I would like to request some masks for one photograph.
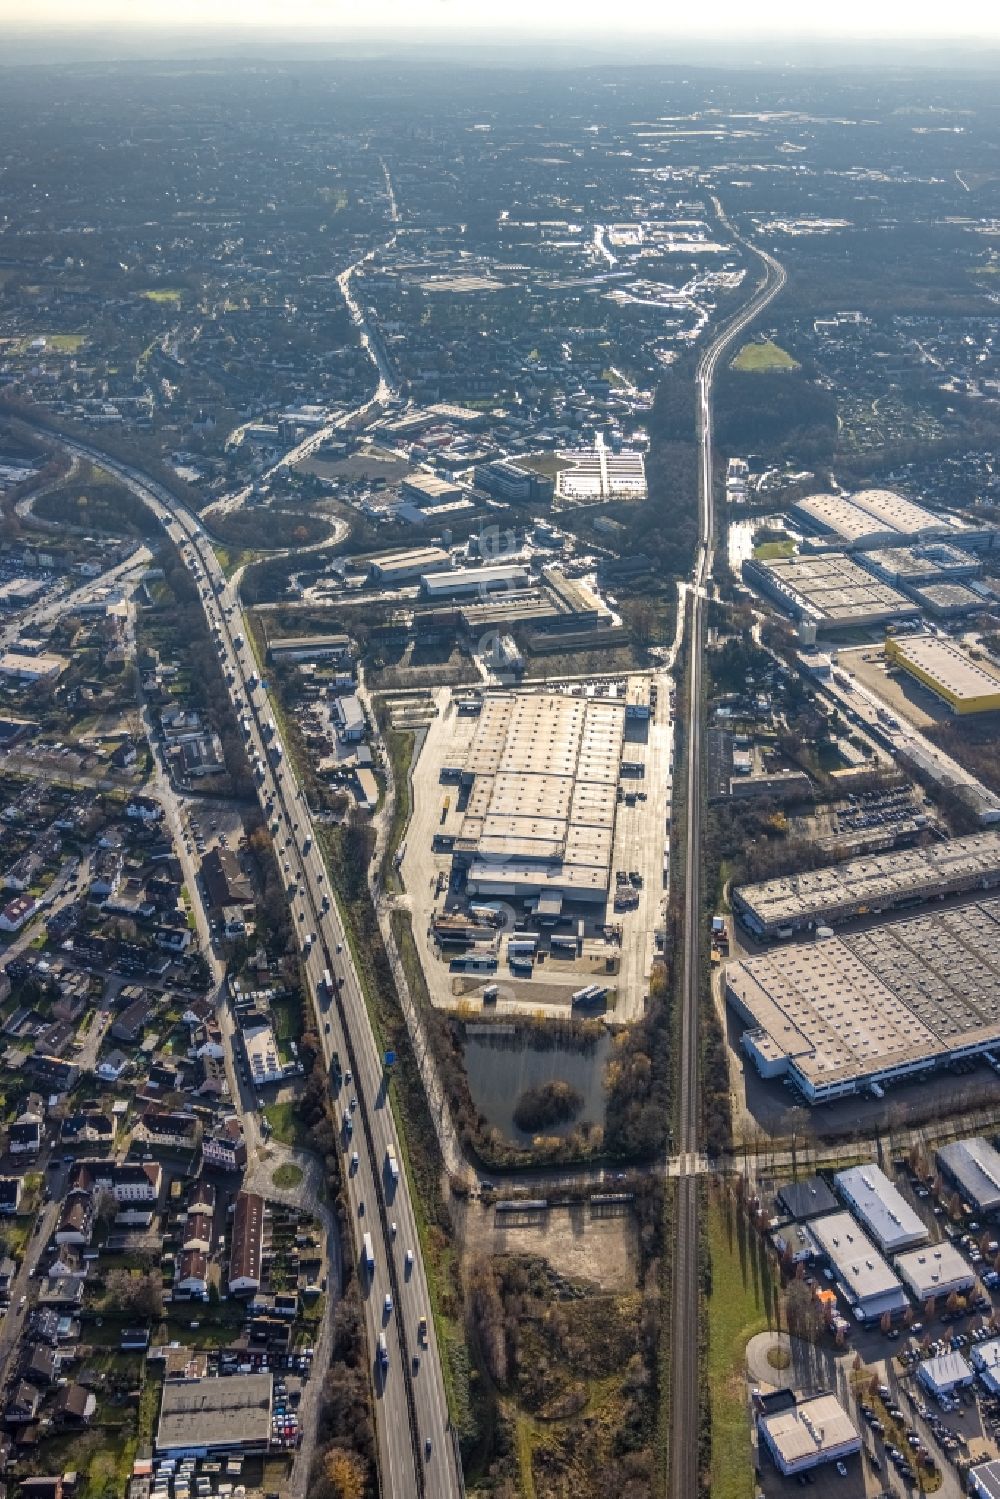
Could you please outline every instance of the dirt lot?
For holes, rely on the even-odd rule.
[[[298,467],[304,472],[313,473],[322,478],[354,481],[384,478],[390,483],[401,478],[412,467],[407,461],[377,448],[362,448],[347,458],[330,460],[315,456],[306,460]]]
[[[478,1201],[463,1203],[454,1202],[457,1230],[469,1255],[514,1253],[542,1255],[555,1270],[566,1276],[587,1281],[608,1292],[634,1290],[638,1268],[638,1248],[635,1224],[630,1208],[616,1206],[614,1212],[587,1204],[532,1213],[498,1212]]]
[[[861,649],[839,652],[839,665],[856,676],[863,685],[878,695],[902,719],[920,730],[950,717],[945,704],[926,688],[904,673],[895,671],[890,674],[886,671],[884,653],[880,648],[866,647]]]

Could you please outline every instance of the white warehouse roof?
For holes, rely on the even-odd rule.
[[[963,1292],[975,1283],[975,1276],[970,1264],[953,1244],[945,1241],[938,1244],[923,1247],[898,1256],[895,1262],[896,1269],[916,1299],[922,1303],[933,1297],[948,1296],[953,1292]]]
[[[926,1241],[929,1232],[919,1216],[876,1163],[868,1163],[841,1172],[833,1178],[837,1189],[884,1252],[891,1254]]]
[[[759,1419],[759,1428],[775,1457],[779,1469],[786,1474],[795,1473],[823,1462],[832,1461],[859,1450],[860,1438],[850,1418],[833,1394],[824,1394]]]
[[[847,1211],[813,1219],[810,1225],[813,1236],[829,1260],[834,1272],[849,1298],[866,1318],[879,1317],[885,1312],[903,1311],[909,1303],[898,1279],[888,1264]]]

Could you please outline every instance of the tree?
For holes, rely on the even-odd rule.
[[[337,1445],[329,1449],[324,1461],[324,1473],[333,1490],[336,1499],[364,1499],[366,1488],[366,1475],[363,1461],[355,1454]]]

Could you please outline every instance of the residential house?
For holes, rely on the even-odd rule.
[[[47,1388],[53,1384],[58,1376],[59,1368],[59,1355],[51,1346],[40,1344],[26,1347],[21,1371],[22,1377],[40,1388]]]
[[[103,900],[117,892],[121,879],[123,863],[121,851],[116,848],[107,848],[99,851],[95,857],[93,867],[94,871],[90,886],[90,895],[99,900]]]
[[[117,1121],[114,1116],[97,1110],[83,1110],[66,1116],[61,1127],[61,1140],[64,1145],[97,1145],[108,1149],[113,1145],[117,1130]]]
[[[23,1181],[21,1177],[6,1177],[0,1177],[0,1214],[13,1215],[19,1211],[23,1186]]]
[[[53,1419],[59,1425],[77,1427],[89,1424],[97,1408],[96,1396],[82,1385],[74,1383],[61,1388],[57,1393],[52,1409]]]
[[[129,1163],[125,1162],[114,1167],[111,1189],[117,1202],[157,1202],[160,1194],[163,1176],[162,1168],[158,1162]]]
[[[33,1155],[38,1153],[42,1140],[42,1125],[39,1117],[20,1118],[8,1128],[8,1150],[11,1155]]]
[[[165,1149],[182,1150],[192,1150],[196,1148],[201,1127],[199,1122],[192,1113],[177,1111],[170,1111],[150,1107],[145,1109],[133,1132],[134,1139]]]
[[[17,1262],[9,1255],[4,1255],[0,1260],[0,1301],[9,1300],[12,1284],[17,1273]]]
[[[113,1039],[129,1045],[136,1045],[141,1039],[145,1025],[154,1013],[155,1003],[149,996],[144,995],[127,1007],[112,1023],[111,1032]]]
[[[69,1192],[64,1202],[55,1233],[55,1240],[57,1244],[89,1245],[92,1237],[95,1207],[93,1194],[88,1191],[77,1189]]]
[[[159,802],[148,796],[136,793],[130,797],[126,810],[126,815],[129,819],[140,822],[145,825],[149,825],[159,822],[163,816],[163,809]]]
[[[241,1123],[237,1116],[231,1115],[202,1137],[202,1156],[205,1166],[223,1171],[232,1172],[243,1168],[246,1163],[247,1152]]]
[[[4,1411],[4,1421],[10,1425],[26,1425],[35,1420],[41,1401],[39,1389],[22,1379],[13,1390]]]
[[[40,1053],[32,1056],[26,1064],[36,1080],[50,1092],[66,1093],[71,1091],[79,1080],[80,1070],[76,1064],[60,1057]]]
[[[207,1254],[199,1249],[184,1249],[178,1259],[174,1289],[177,1294],[202,1297],[208,1294],[208,1263]]]
[[[115,1049],[105,1055],[98,1063],[96,1070],[98,1077],[105,1081],[116,1082],[131,1068],[130,1060],[119,1050]]]
[[[211,1250],[213,1235],[213,1225],[211,1213],[196,1211],[189,1211],[182,1232],[182,1251],[187,1252],[197,1251],[207,1255]]]
[[[257,1291],[260,1287],[262,1268],[265,1206],[263,1197],[255,1193],[242,1191],[237,1195],[233,1223],[228,1282],[230,1293],[243,1295]]]
[[[0,912],[0,930],[10,933],[16,933],[22,929],[38,909],[38,903],[30,896],[18,895],[5,905]]]

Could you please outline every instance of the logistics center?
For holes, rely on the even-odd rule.
[[[792,945],[729,964],[725,976],[726,999],[747,1026],[741,1042],[763,1078],[788,1078],[810,1105],[866,1090],[880,1094],[884,1086],[954,1060],[986,1053],[1000,1045],[1000,899],[995,898],[866,929],[843,937]]]
[[[969,653],[947,637],[929,634],[922,634],[906,637],[887,637],[885,644],[885,653],[888,660],[917,680],[947,704],[953,714],[962,715],[1000,711],[1000,675],[984,661],[974,660]]]
[[[455,862],[468,868],[469,894],[513,898],[549,894],[575,901],[604,902],[608,892],[626,713],[625,699],[580,698],[559,694],[490,693],[483,702],[480,718],[462,768],[462,782],[470,791],[453,846]]]

